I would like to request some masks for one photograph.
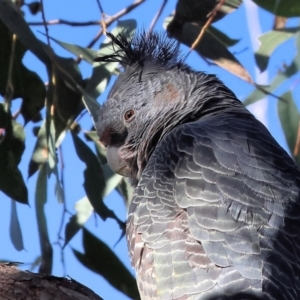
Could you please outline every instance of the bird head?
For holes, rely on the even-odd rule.
[[[121,34],[115,36],[108,34],[117,49],[114,54],[96,58],[95,61],[120,62],[124,69],[112,87],[107,100],[101,108],[98,115],[97,130],[100,142],[107,148],[107,159],[110,166],[115,172],[131,179],[132,184],[136,185],[153,151],[162,138],[175,127],[181,124],[195,120],[204,115],[204,111],[211,111],[206,106],[208,99],[221,98],[220,93],[236,100],[234,94],[221,83],[215,76],[194,71],[182,62],[180,56],[178,42],[169,38],[164,34],[142,32],[137,34],[133,38],[127,39]],[[211,101],[210,106],[214,106]]]

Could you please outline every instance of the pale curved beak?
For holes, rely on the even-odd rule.
[[[107,147],[107,151],[106,158],[107,156],[107,161],[111,169],[116,173],[125,177],[129,177],[129,169],[128,169],[126,161],[121,158],[119,152],[119,147],[109,146]]]

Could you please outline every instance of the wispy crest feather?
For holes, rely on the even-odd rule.
[[[137,64],[141,66],[148,62],[162,66],[169,67],[180,64],[182,62],[180,57],[179,44],[174,40],[168,37],[165,33],[149,32],[144,31],[138,32],[132,37],[128,39],[125,34],[121,33],[115,36],[111,33],[107,33],[107,36],[112,40],[113,46],[118,48],[113,54],[109,55],[99,56],[93,60],[97,62],[119,62],[125,67]]]

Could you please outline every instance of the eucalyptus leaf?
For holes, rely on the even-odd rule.
[[[208,32],[205,32],[200,41],[195,48],[195,51],[202,57],[207,58],[211,60],[216,64],[224,69],[249,82],[252,82],[251,76],[248,72],[242,65],[227,48],[225,45]],[[175,34],[174,37],[181,43],[189,47],[195,42],[198,36],[201,31],[202,26],[200,25],[189,23],[184,24],[181,31]],[[172,17],[167,17],[164,22],[165,26],[171,21]]]
[[[22,98],[21,113],[26,123],[34,119],[44,106],[46,91],[44,83],[38,75],[34,72],[25,67],[22,61],[27,50],[21,43],[17,37],[13,43],[13,35],[5,25],[0,20],[0,35],[1,39],[0,56],[0,95],[5,96],[7,85],[7,79],[9,76],[13,87],[12,96],[11,94],[12,100]],[[10,69],[11,59],[13,63]]]
[[[108,218],[115,219],[123,230],[124,224],[115,214],[112,210],[111,210],[104,204],[103,199],[105,195],[108,188],[106,183],[106,179],[104,174],[100,163],[96,156],[92,151],[77,135],[72,132],[72,136],[76,152],[79,158],[85,163],[86,167],[84,174],[84,187],[87,196],[89,200],[94,208],[96,213],[104,220]]]
[[[45,205],[47,201],[47,163],[44,163],[41,168],[38,175],[36,186],[35,199],[35,206],[37,222],[38,225],[39,239],[41,251],[41,263],[39,268],[39,272],[46,274],[51,274],[53,265],[53,251],[49,236],[46,218],[45,211]]]
[[[70,218],[65,228],[65,237],[64,248],[69,242],[77,233],[87,221],[90,217],[92,214],[94,210],[88,198],[85,195],[85,197],[77,201],[75,205],[76,214],[70,217]]]
[[[299,128],[300,130],[300,115],[297,107],[293,99],[293,94],[289,91],[280,96],[286,101],[278,101],[278,113],[279,117],[285,136],[288,145],[291,153],[294,157],[298,164],[300,165],[300,158],[299,151],[295,154],[295,149]]]
[[[68,51],[75,55],[80,57],[90,64],[93,64],[93,60],[96,56],[97,55],[97,51],[94,50],[89,48],[82,47],[77,45],[64,42],[51,37],[51,39]]]
[[[28,193],[27,188],[21,173],[18,167],[25,148],[25,135],[24,128],[19,124],[11,118],[10,112],[6,112],[2,103],[0,103],[0,175],[0,190],[6,194],[9,197],[19,202],[24,204],[28,204]]]
[[[300,27],[295,27],[293,28],[286,28],[277,30],[273,30],[266,33],[259,37],[259,42],[260,40],[261,44],[258,50],[256,51],[255,56],[256,62],[261,72],[263,72],[267,67],[269,59],[275,49],[283,43],[294,36],[296,32],[300,31]]]
[[[253,0],[256,4],[269,11],[276,15],[289,18],[290,17],[295,17],[300,16],[300,2],[296,0]]]
[[[73,252],[78,260],[85,266],[89,269],[104,277],[111,285],[126,295],[131,299],[140,299],[135,279],[132,275],[110,248],[102,241],[85,229],[83,229],[83,240],[84,254],[81,253],[73,249]]]
[[[270,86],[265,87],[263,86],[264,90],[265,90],[270,93],[274,93],[286,80],[298,72],[299,72],[300,68],[300,52],[298,51],[295,57],[292,62],[284,71],[280,71],[273,79],[271,82]],[[255,89],[243,102],[245,106],[252,104],[266,97],[266,92],[265,94],[262,90],[256,89]],[[295,42],[296,40],[296,46],[298,50],[300,48],[300,32],[297,32]]]
[[[10,236],[12,243],[17,251],[20,251],[24,249],[23,239],[22,232],[18,216],[17,211],[16,205],[17,205],[15,201],[11,201],[11,212],[10,225],[9,230]]]

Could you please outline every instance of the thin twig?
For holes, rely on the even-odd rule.
[[[11,49],[10,57],[9,60],[8,75],[5,93],[4,100],[4,107],[6,112],[10,111],[12,97],[13,97],[14,90],[13,77],[13,69],[15,58],[15,50],[17,38],[16,34],[12,34]]]
[[[138,6],[142,4],[142,3],[146,1],[147,0],[135,0],[132,4],[118,12],[118,13],[111,17],[107,23],[106,21],[106,26],[108,23],[110,24],[117,19],[123,16],[124,15],[128,14],[130,12]]]
[[[58,25],[62,24],[72,26],[84,26],[101,25],[101,20],[99,21],[90,21],[82,22],[70,21],[62,19],[56,19],[52,20],[43,22],[28,22],[27,24],[30,26],[38,26],[45,25],[45,24],[49,26],[52,25]]]
[[[63,214],[62,214],[60,226],[58,232],[58,241],[57,243],[61,249],[61,261],[63,266],[64,276],[66,276],[66,268],[64,254],[63,248],[64,244],[64,242],[63,241],[63,245],[60,244],[61,239],[62,240],[64,241],[64,238],[62,236],[63,229],[64,227],[65,219],[67,211],[66,203],[65,201],[62,203],[64,207],[63,210]],[[64,182],[64,167],[65,169],[63,154],[62,149],[62,145],[60,145],[58,149],[60,166],[60,171],[61,169],[60,175],[61,173],[60,179],[60,181],[62,188],[63,193],[65,189]]]
[[[100,2],[100,0],[96,0],[98,4],[101,14],[102,17],[101,22],[102,27],[104,32],[105,35],[107,30],[106,29],[105,19],[105,15],[104,11]]]
[[[270,92],[265,89],[261,86],[255,83],[252,83],[252,84],[255,88],[259,90],[265,94],[273,97],[284,102],[286,102],[286,100],[285,99]]]
[[[43,0],[39,0],[41,1],[41,9],[43,24],[45,28],[45,32],[47,40],[47,43],[50,48],[49,28],[48,30],[48,28],[45,16],[44,7],[44,5]]]
[[[135,0],[132,4],[125,8],[120,11],[113,16],[111,16],[105,23],[106,25],[106,29],[108,27],[115,21],[121,17],[127,14],[140,5],[144,2],[146,1],[144,0]],[[86,47],[86,48],[90,48],[94,46],[95,43],[99,40],[103,33],[103,27],[96,35],[92,40]],[[82,59],[83,58],[77,57],[76,62],[77,63],[79,63]]]
[[[166,5],[168,0],[163,0],[162,4],[159,10],[156,14],[154,18],[151,23],[150,27],[149,28],[149,33],[152,32],[154,27],[157,22],[157,21],[161,15]]]
[[[215,7],[211,13],[211,15],[204,25],[201,29],[200,33],[197,38],[192,45],[184,60],[186,60],[189,55],[196,47],[199,43],[203,36],[206,30],[211,24],[213,20],[214,19],[216,14],[221,7],[225,1],[226,0],[220,0],[220,2]]]
[[[21,110],[19,108],[12,116],[12,117],[15,121],[20,114],[21,114]]]

